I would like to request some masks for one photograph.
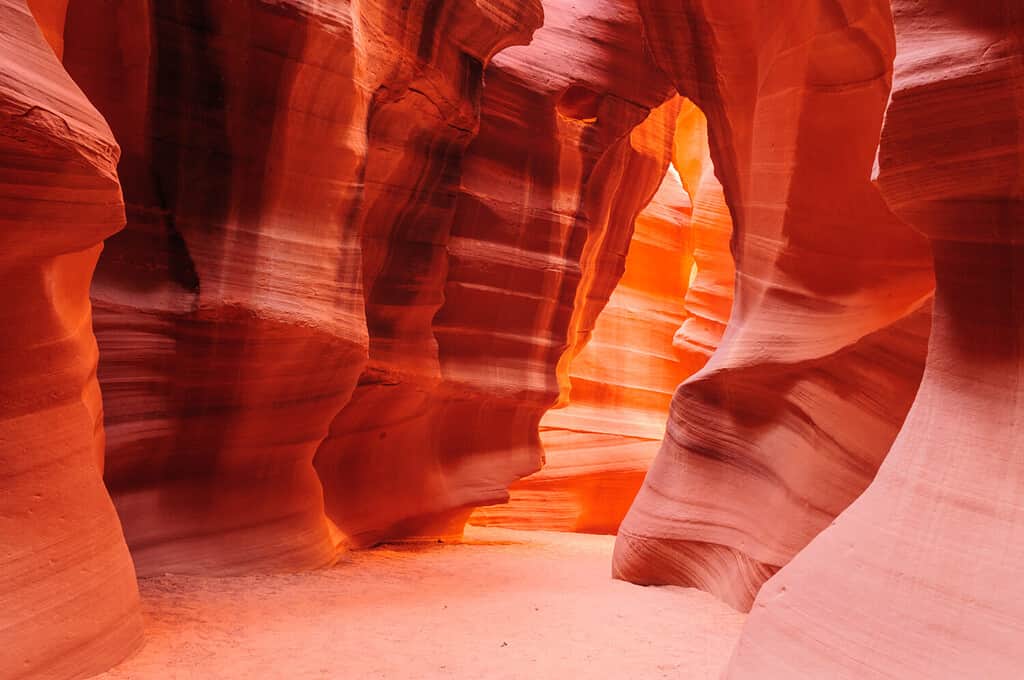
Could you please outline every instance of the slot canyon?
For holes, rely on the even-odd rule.
[[[1019,678],[1024,660],[1024,296],[1024,3],[1007,0],[0,0],[0,339],[0,680],[314,678],[727,678],[731,680]]]

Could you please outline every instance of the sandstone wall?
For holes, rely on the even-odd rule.
[[[928,330],[928,300],[932,284],[927,242],[890,212],[868,179],[890,86],[894,43],[888,6],[881,0],[804,1],[785,4],[642,0],[646,37],[657,61],[707,116],[712,159],[732,215],[736,278],[735,299],[728,328],[710,362],[677,389],[661,449],[620,531],[613,565],[616,576],[640,583],[692,585],[710,591],[741,610],[749,608],[761,584],[832,521],[869,484],[901,425],[920,379]]]
[[[1024,441],[1020,436],[1024,333],[1024,224],[1022,170],[1024,166],[1024,8],[1017,2],[967,3],[893,0],[897,43],[895,83],[882,134],[876,169],[878,186],[892,210],[932,240],[936,285],[933,326],[924,377],[915,402],[877,477],[864,493],[761,591],[732,662],[729,678],[899,678],[1015,677],[1024,663],[1024,592],[1018,572],[1024,556],[1024,522],[1020,511],[1024,476]]]
[[[142,624],[134,571],[114,509],[102,482],[104,434],[102,402],[96,376],[97,348],[92,329],[88,287],[104,239],[124,226],[124,208],[115,172],[119,150],[110,129],[61,66],[58,57],[63,26],[58,11],[48,4],[8,0],[0,2],[0,215],[0,283],[6,296],[0,310],[0,656],[0,678],[81,677],[104,670],[140,645]]]

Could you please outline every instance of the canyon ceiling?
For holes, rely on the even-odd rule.
[[[343,551],[395,540],[459,536],[466,521],[618,534],[610,573],[637,584],[695,586],[750,614],[726,675],[731,678],[1014,677],[1024,665],[1024,208],[1024,5],[1018,0],[375,0],[0,0],[0,374],[0,678],[81,678],[111,668],[143,642],[136,577],[168,573],[229,575],[326,567]]]

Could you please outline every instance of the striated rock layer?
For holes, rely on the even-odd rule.
[[[927,334],[931,274],[926,241],[888,210],[868,177],[890,85],[893,40],[888,8],[881,0],[809,1],[791,4],[642,0],[645,34],[656,60],[707,116],[712,158],[733,218],[736,291],[729,327],[710,362],[677,389],[663,445],[619,533],[613,567],[617,577],[641,583],[670,583],[704,588],[740,609],[749,608],[761,584],[820,532],[869,484],[898,430],[920,380]]]
[[[101,398],[96,377],[97,349],[92,330],[88,286],[103,240],[124,224],[124,211],[115,170],[119,151],[109,128],[57,60],[63,26],[55,4],[32,2],[39,26],[23,0],[0,1],[0,251],[0,283],[6,293],[0,316],[0,522],[0,678],[83,677],[102,670],[129,654],[141,641],[141,619],[133,569],[116,514],[101,480],[104,436]]]
[[[673,343],[687,377],[703,367],[721,342],[732,308],[735,274],[735,266],[730,247],[732,220],[710,155],[707,121],[701,109],[689,100],[684,100],[677,120],[672,160],[692,203],[690,222],[693,271],[686,293],[684,306],[686,318],[674,336]]]
[[[367,325],[408,323],[388,317],[383,287],[381,267],[405,268],[398,277],[425,273],[424,262],[401,261],[402,254],[429,248],[429,233],[477,114],[482,65],[502,45],[526,41],[541,17],[537,5],[495,2],[452,7],[427,2],[390,6],[352,6],[301,1],[173,3],[71,0],[64,61],[111,123],[125,151],[120,169],[128,207],[128,228],[109,243],[92,288],[108,429],[107,478],[140,572],[235,572],[253,569],[315,567],[335,558],[335,541],[312,458],[351,395],[370,351]],[[434,294],[415,277],[405,283],[409,297]],[[389,237],[401,242],[391,253],[380,243]]]
[[[891,208],[932,240],[936,281],[933,328],[923,382],[898,438],[869,489],[762,590],[731,665],[730,678],[908,678],[1017,677],[1024,666],[1024,588],[1019,575],[1024,556],[1024,524],[1021,489],[1024,484],[1024,407],[1020,398],[1024,376],[1024,146],[1024,10],[1018,2],[957,3],[944,0],[893,0],[898,44],[894,87],[882,134],[876,181]]]
[[[568,403],[548,412],[540,423],[546,464],[542,470],[510,486],[510,503],[478,509],[471,519],[473,523],[554,530],[615,533],[637,492],[663,437],[671,396],[676,386],[706,362],[724,329],[731,303],[733,268],[728,246],[731,226],[709,156],[705,118],[694,104],[684,100],[664,105],[633,133],[634,137],[657,116],[676,115],[672,162],[654,198],[637,218],[626,261],[625,272],[597,320],[589,341],[576,355],[570,355]]]
[[[416,189],[430,191],[429,212],[410,207],[395,233],[386,236],[364,227],[364,260],[371,361],[349,405],[336,418],[316,457],[330,516],[357,546],[392,538],[459,533],[473,507],[507,500],[507,484],[540,468],[542,459],[537,422],[567,384],[564,356],[583,344],[622,271],[634,219],[654,193],[669,161],[673,115],[653,117],[644,124],[649,131],[640,143],[630,134],[670,93],[669,85],[647,59],[639,42],[640,18],[629,2],[605,2],[586,7],[551,1],[544,5],[544,23],[527,46],[509,48],[496,55],[485,71],[479,132],[464,151],[445,158],[439,183]],[[393,210],[394,196],[382,195],[379,211]],[[396,110],[396,124],[406,125],[406,116]]]

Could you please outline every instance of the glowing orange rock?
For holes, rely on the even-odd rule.
[[[692,252],[695,274],[687,289],[685,303],[686,318],[675,335],[673,343],[685,364],[687,377],[703,366],[720,343],[732,309],[735,267],[730,248],[732,223],[721,185],[715,175],[708,144],[707,121],[702,111],[690,101],[684,100],[677,122],[674,144],[673,163],[692,202],[693,208],[690,221]]]
[[[633,134],[633,145],[640,146],[640,135],[666,115],[676,117],[672,161],[687,174],[684,181],[671,165],[657,193],[636,220],[623,275],[598,319],[588,342],[577,354],[567,354],[570,388],[567,405],[548,412],[541,422],[541,438],[545,451],[545,468],[511,486],[509,504],[478,509],[472,520],[476,523],[558,530],[614,533],[633,500],[663,436],[671,397],[676,385],[704,364],[717,344],[731,305],[732,263],[728,249],[730,222],[711,165],[703,116],[691,102],[673,101],[657,109]],[[697,228],[691,226],[690,210],[701,219]],[[683,184],[696,196],[693,206]],[[695,255],[702,260],[694,273]],[[689,287],[693,276],[698,289]]]
[[[867,486],[893,440],[914,395],[923,365],[931,278],[926,241],[891,214],[868,179],[889,88],[892,35],[887,7],[879,0],[797,5],[691,0],[681,3],[641,0],[646,36],[656,60],[707,115],[712,157],[735,223],[736,298],[725,337],[709,363],[677,389],[663,445],[619,533],[613,567],[616,576],[637,582],[691,585],[711,591],[738,609],[749,608],[761,584],[820,532]]]
[[[133,568],[111,501],[101,481],[104,440],[101,399],[96,378],[97,347],[92,333],[88,286],[103,240],[124,225],[124,212],[115,170],[119,150],[107,125],[64,70],[44,36],[59,50],[62,27],[46,3],[33,3],[32,9],[40,12],[41,31],[23,0],[0,1],[0,62],[0,278],[6,297],[0,309],[0,651],[0,678],[78,677],[101,671],[126,656],[141,642],[141,620]]]
[[[1024,184],[1024,110],[1020,94],[1024,85],[1024,6],[1012,0],[979,3],[894,0],[897,46],[894,86],[882,133],[877,172],[879,188],[894,211],[931,238],[935,261],[936,291],[932,334],[923,382],[900,434],[870,487],[761,591],[731,666],[730,678],[1013,678],[1024,668],[1024,590],[1019,571],[1024,559],[1024,456],[1022,382],[1024,375]]]
[[[460,156],[465,136],[446,144],[451,160],[439,182],[414,185],[430,199],[403,214],[404,238],[396,238],[366,271],[377,278],[367,285],[371,362],[351,402],[333,423],[316,459],[330,516],[358,546],[382,540],[459,533],[474,506],[505,501],[508,484],[540,468],[542,456],[537,430],[539,418],[559,395],[559,363],[569,347],[583,344],[621,273],[633,220],[657,188],[669,161],[672,118],[662,118],[655,145],[632,147],[629,133],[671,93],[668,84],[650,63],[637,39],[639,17],[626,1],[585,6],[552,1],[544,4],[544,23],[527,46],[509,48],[496,55],[485,70],[479,133]],[[380,210],[388,210],[393,198],[382,194]],[[394,124],[405,126],[407,118],[398,110]],[[419,214],[429,227],[411,221]]]

